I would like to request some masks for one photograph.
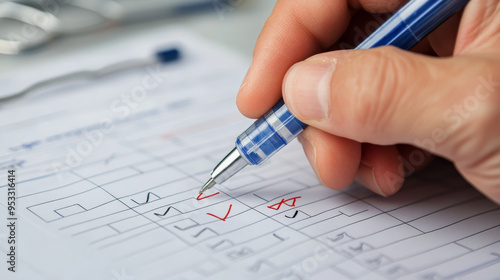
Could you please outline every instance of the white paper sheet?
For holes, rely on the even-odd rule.
[[[17,85],[38,75],[44,77],[78,60],[81,68],[146,54],[160,46],[180,46],[183,53],[182,61],[161,68],[139,69],[95,81],[58,86],[0,108],[0,203],[3,220],[7,223],[7,170],[15,168],[17,184],[17,273],[10,273],[4,261],[0,268],[0,279],[348,279],[498,279],[500,275],[500,208],[470,187],[447,166],[435,165],[436,170],[409,179],[403,191],[389,199],[381,198],[355,185],[344,191],[333,191],[320,185],[297,143],[292,144],[261,167],[248,167],[222,186],[218,186],[197,199],[199,189],[216,163],[232,148],[235,137],[252,122],[239,115],[235,105],[235,94],[249,62],[221,46],[213,45],[182,30],[157,30],[138,38],[82,53],[69,62],[67,58],[24,72],[22,77],[15,73],[2,77]],[[4,225],[0,231],[0,249],[5,258],[8,250],[7,229]]]

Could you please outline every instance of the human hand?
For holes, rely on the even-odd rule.
[[[343,0],[339,1],[319,0],[279,0],[260,35],[255,48],[252,64],[242,84],[237,101],[240,112],[249,117],[260,117],[282,97],[293,114],[310,126],[298,137],[317,176],[326,186],[337,189],[345,187],[355,179],[373,191],[386,197],[399,190],[409,170],[421,168],[430,160],[432,154],[439,155],[452,161],[463,176],[479,190],[500,204],[500,0],[471,0],[461,15],[454,16],[430,35],[422,44],[435,54],[434,56],[387,47],[365,50],[345,50],[320,53],[337,44],[349,25],[355,12],[361,10],[376,13],[393,12],[405,2],[401,0]]]

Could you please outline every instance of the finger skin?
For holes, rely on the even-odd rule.
[[[397,149],[394,145],[386,146],[382,146],[364,143],[362,147],[362,157],[360,167],[357,178],[359,183],[360,182],[371,190],[384,196],[389,196],[397,192],[403,184],[404,180],[404,173],[401,173],[399,167],[403,164],[399,153]],[[368,176],[362,172],[366,172],[366,168],[369,168],[373,179],[369,181],[367,181]]]
[[[275,104],[281,97],[281,87],[283,79],[288,69],[295,63],[327,49],[342,36],[348,25],[354,11],[362,8],[370,12],[385,12],[394,11],[403,4],[406,0],[390,0],[386,1],[372,0],[342,0],[338,1],[324,0],[279,0],[276,5],[271,15],[265,24],[255,46],[252,64],[242,84],[237,97],[237,105],[242,114],[248,117],[257,118],[261,116]]]
[[[336,137],[309,126],[304,133],[299,137],[299,141],[303,144],[306,155],[322,184],[333,189],[340,189],[348,185],[354,179],[374,192],[383,196],[389,196],[395,193],[401,188],[405,177],[425,167],[433,159],[432,155],[418,148],[406,145],[390,146],[382,146],[365,143],[361,144],[342,138]],[[362,152],[360,157],[360,148]]]
[[[403,184],[405,177],[425,167],[433,159],[432,155],[418,148],[406,145],[379,146],[366,143],[360,144],[327,134],[310,126],[303,135],[299,136],[299,141],[303,144],[306,155],[322,184],[333,189],[341,189],[349,184],[354,179],[374,192],[383,196],[390,196],[397,192]],[[362,153],[359,157],[361,147]]]
[[[466,179],[494,201],[500,203],[500,131],[497,126],[500,119],[500,67],[498,49],[485,51],[480,55],[473,53],[459,55],[452,58],[435,58],[413,53],[390,47],[383,47],[367,50],[338,51],[316,55],[292,67],[284,80],[284,100],[291,112],[302,121],[325,132],[352,140],[385,146],[404,143],[411,144],[451,160]],[[425,154],[416,159],[417,165],[424,164],[427,157]],[[376,178],[377,184],[366,184],[373,190],[375,186],[383,190],[383,185]],[[371,168],[376,171],[369,163],[358,171],[365,174]],[[387,176],[397,175],[389,172]],[[365,175],[362,179],[371,179]],[[397,177],[390,180],[397,182]],[[319,163],[317,169],[322,170]]]
[[[361,144],[354,141],[332,135],[312,127],[307,127],[303,133],[299,135],[298,139],[302,144],[307,157],[317,176],[324,185],[334,189],[341,189],[347,186],[354,180],[361,158]]]
[[[499,68],[500,22],[500,2],[493,0],[471,1],[463,11],[457,33],[453,18],[427,40],[438,55],[449,56],[453,54],[453,58],[439,59],[407,52],[389,47],[384,47],[372,50],[328,53],[310,57],[311,55],[331,48],[347,27],[352,14],[359,9],[382,12],[394,11],[402,1],[359,0],[320,1],[280,0],[260,37],[254,53],[254,60],[243,83],[237,100],[240,111],[250,117],[260,117],[281,97],[280,82],[283,78],[284,99],[293,114],[316,129],[308,128],[311,140],[303,143],[307,154],[318,175],[325,184],[333,187],[344,185],[342,179],[329,178],[333,164],[323,155],[334,155],[334,150],[327,150],[328,143],[347,155],[359,149],[359,143],[368,142],[375,145],[369,150],[365,149],[362,157],[371,158],[375,163],[359,158],[358,174],[363,173],[361,180],[375,180],[377,189],[384,189],[379,184],[376,174],[379,165],[393,169],[394,164],[388,164],[394,156],[393,144],[410,144],[452,160],[461,174],[487,196],[500,203],[500,148],[498,124],[500,120]],[[342,71],[336,70],[329,86],[335,90],[327,102],[313,102],[310,95],[304,95],[303,104],[328,106],[328,118],[307,118],[294,107],[293,96],[298,94],[287,95],[287,86],[286,76],[300,68],[294,63],[305,59],[304,63],[314,62],[330,63],[334,61]],[[331,144],[341,137],[356,140],[351,148],[345,149],[346,144]],[[425,153],[417,167],[424,164],[430,157]],[[474,105],[474,111],[464,111],[464,105]],[[355,169],[356,161],[348,161],[349,170]],[[352,172],[346,172],[338,176],[354,177]],[[315,87],[308,87],[303,84],[301,88],[310,91]],[[377,164],[380,157],[389,159]],[[456,38],[456,44],[446,43]],[[321,79],[309,77],[309,82]],[[316,67],[316,75],[323,71]],[[328,133],[338,136],[330,139]],[[377,153],[377,158],[368,156]],[[322,90],[325,84],[318,84]],[[409,152],[407,159],[413,159]],[[405,161],[404,151],[401,160]],[[292,81],[302,75],[296,75]],[[423,151],[416,148],[416,153]],[[315,109],[321,106],[310,106]]]
[[[435,128],[449,128],[451,122],[442,116],[445,109],[453,108],[456,98],[464,98],[476,88],[478,82],[469,78],[477,76],[477,67],[468,67],[471,58],[463,58],[455,60],[430,57],[387,46],[368,50],[337,51],[316,55],[292,67],[283,83],[285,102],[293,114],[303,122],[332,134],[362,142],[368,142],[380,145],[388,145],[402,143],[412,144],[423,136],[431,135]],[[307,84],[311,75],[319,75],[315,72],[308,75],[309,67],[321,64],[332,64],[336,65],[334,70],[329,72],[331,79],[327,89],[329,94],[316,94],[317,86]],[[303,114],[307,104],[315,112],[319,107],[312,100],[317,96],[325,101],[318,102],[326,105],[328,111],[324,117],[314,119]],[[451,152],[437,144],[433,152],[441,152],[448,157]],[[451,86],[443,82],[450,76],[457,80]]]

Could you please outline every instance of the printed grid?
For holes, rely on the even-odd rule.
[[[260,277],[272,279],[320,279],[334,276],[340,279],[377,278],[384,279],[448,279],[480,272],[483,268],[497,270],[500,264],[500,245],[498,241],[500,209],[457,178],[451,188],[440,182],[420,177],[410,178],[404,191],[389,200],[381,199],[355,185],[345,191],[332,191],[321,186],[307,167],[298,147],[288,147],[274,158],[272,163],[260,168],[247,168],[233,180],[218,188],[219,194],[201,201],[196,200],[196,192],[218,159],[227,149],[216,145],[231,136],[226,134],[215,133],[218,128],[209,128],[206,133],[221,136],[209,144],[191,139],[204,139],[187,134],[166,140],[166,145],[154,143],[145,148],[143,139],[129,140],[125,137],[114,136],[112,140],[122,146],[105,158],[72,169],[68,173],[76,179],[71,183],[46,190],[29,192],[18,199],[38,202],[25,207],[35,216],[61,233],[87,243],[105,256],[118,260],[142,259],[144,268],[159,263],[168,263],[174,255],[197,254],[192,263],[165,269],[152,278],[177,275],[181,280],[204,276],[216,277],[225,271],[242,270],[250,278]],[[224,213],[230,203],[233,207],[226,223],[212,218],[205,213]],[[279,210],[268,208],[283,199],[300,196],[293,207],[282,204]],[[315,260],[313,255],[319,253],[326,261]],[[242,126],[241,121],[228,125],[235,128]],[[34,186],[43,177],[29,180]],[[179,152],[184,146],[195,152]],[[452,264],[467,262],[469,267]]]
[[[63,162],[68,159],[66,147],[76,147],[84,138],[80,130],[72,130],[44,142],[34,141],[11,147],[9,153],[0,156],[0,170],[16,168],[18,176],[20,210],[23,216],[58,235],[90,249],[96,258],[119,264],[139,279],[228,279],[238,277],[244,279],[455,279],[497,279],[500,274],[500,209],[464,182],[449,165],[439,162],[407,180],[403,191],[388,199],[378,197],[355,184],[343,191],[330,190],[320,185],[296,142],[291,144],[261,167],[248,167],[229,181],[204,195],[214,195],[198,201],[198,191],[213,167],[232,147],[231,141],[251,122],[242,118],[234,107],[232,82],[240,80],[241,64],[226,63],[214,54],[209,61],[199,61],[189,66],[183,66],[189,75],[178,75],[179,80],[162,86],[158,91],[173,92],[177,94],[155,97],[156,107],[144,110],[116,123],[117,129],[106,135],[104,140],[84,162],[54,174],[54,162]],[[99,104],[89,103],[72,111],[76,116],[62,115],[69,118],[81,116]],[[49,123],[62,118],[60,113],[42,120]],[[33,128],[32,123],[18,124],[28,131]],[[213,71],[203,71],[208,64]]]

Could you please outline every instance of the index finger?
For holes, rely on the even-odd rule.
[[[390,0],[386,1],[374,0],[279,0],[258,38],[254,51],[252,64],[243,82],[237,97],[237,105],[241,112],[248,117],[255,118],[260,117],[276,103],[281,97],[281,90],[283,78],[290,67],[294,64],[327,49],[341,37],[348,25],[352,15],[355,10],[362,8],[370,12],[384,12],[393,11],[406,0]]]

